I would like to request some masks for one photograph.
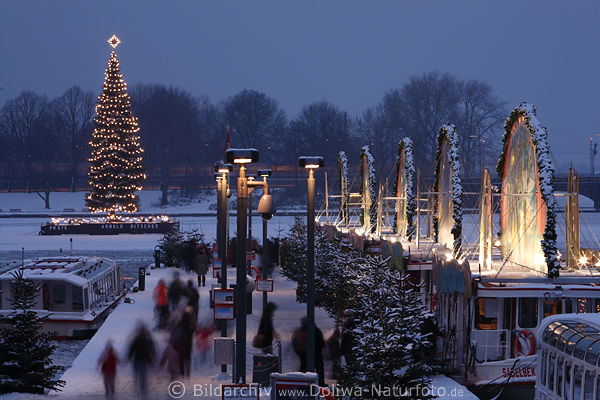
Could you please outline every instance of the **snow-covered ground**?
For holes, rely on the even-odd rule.
[[[85,191],[77,192],[51,192],[50,197],[50,210],[44,209],[44,201],[35,193],[0,193],[0,208],[3,213],[10,213],[10,209],[19,210],[23,213],[61,213],[66,210],[74,210],[75,213],[87,212],[87,208],[85,208]],[[149,213],[179,212],[184,213],[209,212],[215,210],[210,209],[211,205],[216,208],[216,196],[211,193],[207,192],[199,200],[195,199],[180,205],[172,205],[161,207],[160,204],[161,192],[156,190],[143,190],[138,193],[140,201],[140,212]]]
[[[135,303],[120,303],[107,319],[100,329],[74,361],[71,368],[66,371],[62,377],[67,383],[59,397],[73,398],[77,396],[101,396],[105,392],[97,366],[97,361],[106,343],[110,339],[119,353],[123,357],[126,351],[130,336],[140,321],[151,327],[153,323],[153,302],[151,294],[159,279],[170,279],[174,270],[170,269],[152,270],[146,281],[147,291],[129,294]],[[291,338],[293,331],[299,324],[300,317],[305,314],[306,305],[296,303],[294,285],[277,274],[274,292],[269,294],[269,301],[274,301],[278,307],[275,313],[274,326],[281,339],[283,347],[283,372],[296,371],[299,362],[291,347]],[[228,383],[220,373],[220,366],[212,363],[212,347],[205,358],[194,350],[191,378],[180,379],[186,387],[189,396],[193,384],[217,387],[223,383]],[[169,382],[168,372],[154,368],[150,375],[150,398],[167,398]],[[117,392],[121,398],[131,398],[135,393],[131,370],[128,365],[124,364],[119,367]],[[257,330],[262,308],[261,293],[255,292],[253,296],[253,314],[247,317],[247,343],[251,343],[253,337]],[[208,304],[208,290],[211,284],[217,282],[211,278],[207,282],[207,286],[200,289],[201,293],[200,320],[209,320],[213,316]],[[316,313],[316,322],[327,338],[334,328],[334,323],[323,310],[318,309]],[[247,382],[252,380],[252,355],[261,353],[248,344],[247,355]],[[153,331],[153,335],[158,347],[158,354],[162,354],[167,338],[167,332]],[[195,275],[182,275],[184,279],[191,278],[195,279]],[[330,366],[326,365],[326,376],[330,375]],[[233,337],[233,326],[229,329],[230,337]],[[203,398],[220,398],[220,396],[204,397]]]

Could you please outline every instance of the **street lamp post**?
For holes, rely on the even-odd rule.
[[[315,305],[314,259],[314,248],[315,216],[314,206],[315,196],[315,187],[314,170],[324,165],[323,158],[318,156],[312,157],[299,157],[299,166],[308,169],[309,173],[307,181],[307,273],[306,271],[307,292],[306,296],[307,304],[307,372],[314,372],[315,368],[315,321],[314,317]]]
[[[228,186],[227,179],[227,174],[233,170],[233,166],[219,161],[215,166],[215,172],[221,174],[217,181],[217,232],[218,254],[221,261],[221,275],[220,273],[221,288],[226,290],[227,286],[227,224],[227,190]],[[220,321],[221,327],[221,337],[227,337],[227,320]],[[227,364],[221,364],[221,372],[227,373]]]
[[[267,184],[267,177],[271,175],[272,171],[269,169],[262,169],[257,171],[258,176],[262,177],[265,184],[263,191],[263,196],[259,205],[259,213],[261,213],[263,217],[263,232],[262,245],[263,249],[262,254],[262,258],[261,279],[265,279],[269,277],[267,276],[269,257],[268,241],[267,228],[267,221],[273,216],[274,208],[271,210],[267,208],[272,206],[272,202]],[[268,302],[268,293],[263,290],[263,313]],[[264,203],[271,201],[268,206]]]
[[[247,274],[246,267],[246,213],[248,189],[245,164],[258,161],[258,151],[255,149],[228,149],[226,152],[226,162],[240,165],[239,174],[237,181],[237,227],[236,250],[236,287],[235,291],[236,313],[236,369],[234,377],[234,381],[238,383],[246,383],[246,304],[245,300],[246,294],[246,278]]]

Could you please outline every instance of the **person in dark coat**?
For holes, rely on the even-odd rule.
[[[138,395],[145,396],[147,391],[146,388],[147,372],[148,366],[152,364],[155,358],[155,345],[150,333],[146,327],[141,322],[129,345],[128,358],[132,362],[134,371],[134,378]]]
[[[191,313],[186,311],[183,314],[179,322],[178,322],[173,330],[169,343],[171,344],[178,354],[179,370],[180,375],[185,376],[190,376],[191,363],[192,341],[195,328]]]
[[[339,378],[341,371],[341,362],[340,364],[341,356],[341,347],[340,343],[341,335],[340,329],[336,326],[331,336],[327,339],[327,343],[326,343],[330,358],[332,362],[332,377],[337,380]]]
[[[355,364],[355,356],[353,348],[355,347],[355,342],[354,333],[351,331],[356,328],[355,314],[353,310],[348,309],[344,311],[344,319],[342,325],[341,353],[345,357],[346,364],[351,365]]]
[[[194,325],[198,318],[199,304],[199,294],[197,289],[193,285],[193,281],[188,279],[187,285],[184,289],[184,295],[187,299],[187,305],[192,308],[192,313]]]
[[[292,338],[292,343],[294,350],[300,359],[300,372],[307,372],[307,355],[308,343],[307,322],[306,317],[302,317],[301,322],[301,326],[294,331]],[[324,375],[324,370],[323,351],[325,343],[323,335],[320,329],[315,325],[315,351],[314,356],[315,368],[318,375],[319,382],[319,386],[325,386]]]
[[[274,312],[277,308],[276,304],[272,302],[268,302],[261,318],[257,334],[262,336],[262,350],[264,354],[268,354],[272,353],[272,346],[273,338],[278,336],[274,329],[272,320]]]
[[[179,272],[174,272],[173,276],[173,280],[170,285],[168,291],[168,298],[170,307],[172,311],[176,310],[179,304],[179,302],[183,293],[183,284],[179,277]]]
[[[198,275],[198,286],[205,286],[206,276],[208,272],[209,266],[209,261],[208,252],[205,246],[197,246],[196,248],[195,265],[196,271]]]

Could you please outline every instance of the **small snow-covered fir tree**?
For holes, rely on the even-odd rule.
[[[298,287],[296,293],[297,297],[297,301],[304,302],[304,289],[306,282],[306,276],[307,230],[306,225],[300,217],[296,217],[295,222],[283,242],[283,250],[281,256],[281,260],[282,274],[287,278],[297,283]]]
[[[146,177],[142,163],[142,156],[143,150],[140,145],[139,126],[137,119],[131,111],[131,102],[115,51],[112,50],[106,70],[103,90],[98,99],[94,121],[95,128],[90,142],[91,154],[89,161],[88,179],[91,190],[86,196],[86,204],[90,212],[108,212],[110,216],[114,216],[116,212],[137,212],[139,200],[135,192],[141,190],[141,184]],[[109,41],[114,48],[120,41],[114,35]]]
[[[361,289],[356,292],[364,294],[355,309],[357,311],[356,326],[353,330],[355,341],[354,354],[357,362],[346,366],[340,382],[343,386],[361,387],[376,398],[412,399],[417,398],[429,398],[427,389],[420,394],[416,389],[426,387],[429,382],[427,378],[432,372],[432,367],[426,364],[425,360],[421,355],[425,346],[429,345],[428,336],[422,333],[422,327],[427,315],[426,308],[422,303],[417,288],[410,283],[408,276],[398,271],[389,269],[386,265],[386,260],[377,257],[363,260],[368,263],[356,276],[355,285]],[[391,393],[384,392],[376,393],[372,390],[374,386],[384,388],[402,388],[402,391]]]
[[[40,288],[33,281],[24,277],[22,271],[18,271],[13,274],[14,280],[11,284],[11,296],[10,303],[15,312],[3,318],[1,323],[5,324],[0,330],[0,394],[15,392],[34,393],[42,394],[47,389],[57,391],[64,385],[64,381],[55,378],[57,373],[64,369],[60,366],[53,365],[50,357],[56,348],[51,342],[53,333],[42,333],[42,319],[33,310]]]

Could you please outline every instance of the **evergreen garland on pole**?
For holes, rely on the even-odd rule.
[[[143,150],[140,145],[139,128],[137,119],[131,111],[131,102],[115,51],[112,50],[106,70],[103,90],[98,99],[94,121],[95,128],[89,143],[91,147],[91,155],[89,159],[88,182],[91,188],[90,192],[86,196],[86,204],[90,212],[108,212],[112,219],[117,212],[133,213],[139,209],[139,200],[135,192],[141,190],[141,184],[146,178],[142,162],[142,156]],[[120,42],[114,35],[109,41],[114,48]]]
[[[57,391],[64,385],[64,381],[54,378],[58,373],[62,371],[64,367],[52,365],[51,356],[56,347],[51,342],[53,333],[42,333],[42,318],[34,311],[40,289],[32,280],[24,277],[23,272],[19,270],[13,273],[14,280],[11,284],[11,292],[10,305],[15,311],[7,316],[3,317],[1,321],[4,326],[0,330],[0,394],[19,392],[43,394],[46,389]]]
[[[348,159],[346,154],[344,151],[340,151],[338,157],[338,172],[339,176],[340,198],[340,219],[346,226],[348,225],[347,221],[349,217],[347,214],[347,205],[349,201],[348,182]]]
[[[436,154],[436,164],[434,178],[434,192],[439,193],[440,173],[443,145],[446,141],[449,147],[448,151],[448,155],[451,171],[451,196],[453,208],[453,214],[454,224],[451,230],[454,239],[453,248],[453,254],[455,258],[460,255],[462,243],[462,219],[463,215],[462,206],[462,196],[463,190],[461,180],[461,172],[459,138],[455,125],[451,124],[441,126],[438,136],[438,146]],[[439,232],[438,205],[439,194],[437,194],[434,204],[433,223],[435,241],[437,241]]]
[[[560,270],[560,264],[557,257],[556,235],[556,202],[554,196],[554,175],[555,171],[550,154],[547,129],[537,120],[536,109],[533,105],[523,102],[511,112],[505,123],[505,132],[503,138],[503,148],[496,167],[499,178],[503,180],[505,164],[509,142],[514,125],[522,118],[524,123],[531,135],[533,144],[535,149],[540,191],[547,210],[545,228],[541,244],[548,270],[548,278],[558,278]]]
[[[375,165],[375,161],[369,150],[369,146],[367,145],[362,147],[361,152],[361,162],[360,167],[361,181],[360,194],[365,197],[364,189],[365,191],[365,166],[367,169],[367,181],[369,201],[362,210],[361,215],[361,223],[364,227],[368,218],[370,230],[371,233],[375,232],[377,224],[377,201],[376,203],[377,195],[376,184]]]
[[[413,152],[413,143],[411,139],[407,137],[399,141],[398,155],[395,166],[394,197],[406,197],[406,219],[407,223],[405,232],[398,232],[398,218],[395,214],[394,230],[395,232],[412,240],[414,234],[414,223],[413,219],[416,213],[416,202],[414,190],[414,178],[415,170]],[[407,188],[406,193],[399,193],[399,184],[401,178],[406,180],[407,184]],[[406,175],[402,177],[400,175],[404,164]]]

